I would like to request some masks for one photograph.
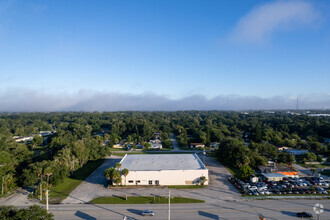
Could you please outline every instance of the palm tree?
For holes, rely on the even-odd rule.
[[[37,174],[39,178],[40,176],[40,200],[42,200],[42,188],[43,174],[43,169],[41,168],[38,169],[38,174]]]
[[[104,174],[111,184],[113,183],[113,178],[115,169],[116,168],[112,167],[107,169],[104,171]]]
[[[125,167],[122,171],[122,175],[126,176],[125,177],[125,186],[126,184],[126,177],[129,173],[129,170],[126,168]]]
[[[116,185],[122,182],[121,175],[119,171],[118,170],[114,170],[112,178],[113,179],[113,183],[117,184]]]
[[[318,171],[314,168],[313,167],[310,171],[312,172],[312,176],[314,176],[314,174]]]
[[[205,185],[204,184],[207,180],[205,176],[201,176],[199,179],[201,183],[201,185]]]
[[[46,167],[44,170],[44,175],[48,176],[47,177],[47,188],[48,190],[49,182],[49,178],[53,173],[52,172],[52,168],[50,167]]]
[[[119,161],[117,164],[116,162],[116,169],[120,170],[120,169],[122,165]]]

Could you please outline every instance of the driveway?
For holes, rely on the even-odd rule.
[[[306,168],[301,166],[297,164],[293,164],[293,167],[297,169],[302,175],[300,176],[311,176],[312,174],[311,168]],[[315,172],[315,176],[318,176],[318,172],[320,172],[324,169],[318,168],[316,168],[317,172],[316,174]],[[329,177],[325,175],[321,175],[322,178],[323,176],[324,180],[330,180],[330,177]]]
[[[21,206],[37,204],[39,203],[39,200],[33,199],[32,200],[28,199],[28,195],[32,192],[32,189],[28,189],[18,188],[13,194],[7,197],[3,198],[0,199],[0,206],[5,205]]]
[[[104,170],[116,164],[122,158],[112,156],[106,159],[104,163],[97,169],[66,198],[62,203],[86,203],[97,197],[106,196],[154,196],[152,195],[161,196],[167,196],[169,189],[164,187],[160,187],[116,188],[106,189],[107,180],[104,176]],[[214,158],[206,157],[206,163],[209,170],[209,186],[201,189],[171,189],[171,195],[174,196],[185,197],[205,200],[208,203],[213,203],[224,200],[229,201],[240,199],[241,197],[235,188],[231,185],[227,179],[231,175],[226,168],[219,164]]]
[[[108,181],[105,177],[104,175],[104,171],[110,167],[114,167],[116,163],[120,162],[121,158],[116,156],[111,156],[111,158],[106,158],[103,164],[99,167],[88,177],[74,190],[71,193],[66,199],[61,202],[64,203],[85,203],[91,201],[94,197],[104,196],[104,192],[108,191],[107,190],[106,186]]]

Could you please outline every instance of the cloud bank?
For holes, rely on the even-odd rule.
[[[280,0],[261,5],[254,8],[247,14],[241,18],[234,29],[230,39],[237,41],[250,42],[258,42],[266,40],[275,32],[281,30],[289,30],[297,27],[306,25],[314,23],[318,17],[318,13],[317,11],[310,2],[299,0]]]
[[[38,112],[61,111],[153,111],[166,111],[189,110],[258,110],[281,109],[296,109],[296,98],[279,96],[268,98],[264,98],[249,96],[242,96],[232,95],[226,96],[222,95],[209,99],[200,95],[193,95],[177,100],[169,99],[160,95],[151,94],[137,95],[113,93],[105,93],[89,91],[82,91],[69,95],[64,93],[52,94],[48,94],[35,90],[24,90],[10,89],[0,93],[0,112]],[[299,97],[299,109],[330,109],[330,94],[318,95],[314,95]]]

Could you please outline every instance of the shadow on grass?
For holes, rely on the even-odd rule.
[[[104,163],[105,159],[98,159],[100,160],[89,161],[80,168],[74,172],[72,176],[70,178],[78,180],[84,180],[91,174],[100,166]]]

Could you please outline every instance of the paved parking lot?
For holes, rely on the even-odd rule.
[[[104,163],[97,169],[66,198],[62,203],[86,203],[97,197],[104,196],[152,196],[155,194],[158,196],[167,196],[169,188],[164,187],[148,187],[128,188],[114,188],[106,189],[107,181],[103,174],[105,169],[115,165],[122,158],[113,156],[106,159]],[[171,189],[171,195],[176,196],[200,199],[204,200],[208,203],[214,203],[218,201],[226,201],[237,200],[241,198],[241,196],[233,185],[228,181],[228,177],[232,175],[220,164],[213,158],[207,156],[206,160],[206,164],[209,171],[209,187],[198,189]]]

